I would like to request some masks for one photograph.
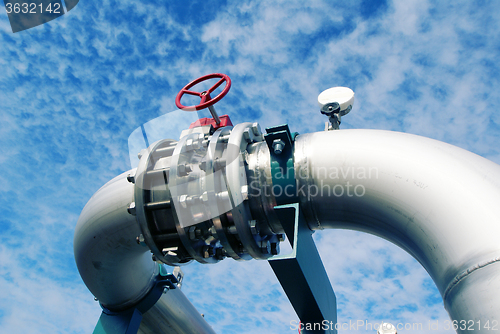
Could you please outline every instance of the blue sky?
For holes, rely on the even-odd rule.
[[[91,333],[101,310],[81,280],[73,258],[73,232],[80,212],[93,193],[111,178],[129,169],[128,136],[142,124],[176,109],[174,102],[178,90],[196,77],[215,72],[228,73],[233,85],[228,95],[216,106],[221,113],[228,113],[234,122],[258,121],[262,128],[287,122],[292,130],[305,133],[323,130],[325,117],[320,114],[316,100],[320,91],[333,86],[348,86],[357,93],[353,111],[343,119],[342,128],[386,129],[425,136],[453,144],[500,163],[500,83],[500,3],[492,0],[474,3],[467,1],[273,1],[259,2],[189,1],[102,1],[82,1],[68,14],[36,28],[12,34],[6,12],[0,12],[0,185],[0,232],[0,326],[7,333]],[[411,256],[383,239],[357,232],[334,230],[315,233],[315,239],[337,297],[339,323],[358,320],[418,323],[448,319],[438,292],[427,273]],[[218,333],[292,333],[289,323],[297,318],[266,261],[253,260],[242,264],[229,259],[215,265],[191,264],[183,268],[186,275],[183,290]],[[365,332],[346,330],[339,333]]]

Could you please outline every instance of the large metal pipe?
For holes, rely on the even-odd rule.
[[[301,206],[310,227],[315,230],[339,228],[363,231],[379,236],[390,241],[404,249],[419,261],[433,279],[443,298],[444,304],[452,320],[465,321],[479,332],[491,332],[482,326],[489,320],[489,325],[500,320],[500,184],[500,166],[475,154],[442,142],[409,134],[376,130],[339,130],[300,135],[295,142],[295,170]],[[459,328],[458,333],[466,333]]]
[[[432,139],[401,133],[376,130],[337,130],[301,135],[296,138],[294,146],[294,171],[297,184],[297,193],[300,203],[300,207],[311,229],[342,228],[363,231],[380,236],[398,245],[417,259],[428,272],[442,295],[445,307],[453,320],[471,325],[479,332],[490,332],[500,312],[500,266],[500,166],[465,150]],[[80,274],[90,290],[100,301],[103,306],[113,311],[134,307],[153,287],[159,266],[151,260],[149,248],[134,241],[142,232],[135,216],[127,213],[127,207],[142,196],[126,178],[127,172],[110,181],[93,196],[81,214],[75,233],[75,257]],[[245,219],[244,223],[268,221],[271,230],[277,229],[273,214],[274,196],[253,196],[253,184],[257,184],[259,189],[274,189],[271,173],[268,145],[261,140],[259,128],[249,123],[241,125],[231,136],[239,140],[247,135],[246,143],[235,145],[244,151],[249,187],[235,187],[249,192],[249,207],[255,220]],[[150,332],[165,319],[171,321],[165,330],[175,328],[182,333],[213,333],[210,327],[185,298],[177,298],[179,291],[174,295],[169,292],[149,311],[144,314],[142,332]],[[201,224],[200,237],[195,233],[184,236],[183,247],[202,244],[236,227],[236,232],[254,235],[250,227],[229,225],[220,230]],[[152,166],[166,173],[170,165],[158,163]],[[211,139],[215,143],[224,142],[218,131]],[[285,182],[285,191],[295,188]],[[175,309],[177,303],[190,306]],[[159,225],[162,231],[171,225]],[[484,326],[488,320],[490,325],[489,330]],[[176,226],[179,233],[186,230]],[[457,332],[465,333],[460,326]],[[209,235],[208,240],[198,240]]]
[[[138,304],[154,286],[156,277],[159,273],[158,264],[152,261],[149,248],[136,242],[136,238],[141,232],[135,216],[128,213],[127,208],[134,200],[134,185],[127,181],[127,175],[133,171],[129,171],[114,178],[97,191],[84,208],[77,223],[74,240],[74,250],[77,267],[84,282],[92,293],[104,307],[112,311],[120,311],[132,308]],[[154,306],[144,313],[139,333],[214,333],[213,330],[179,289],[171,289],[163,295]]]

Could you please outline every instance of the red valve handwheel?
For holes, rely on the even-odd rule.
[[[216,103],[220,100],[226,95],[229,90],[231,86],[231,82],[230,78],[226,75],[221,73],[214,73],[212,74],[206,75],[194,80],[188,84],[180,90],[176,97],[175,103],[178,108],[183,110],[190,111],[201,110],[211,106]],[[201,92],[197,92],[189,90],[189,89],[198,84],[202,82],[214,78],[220,78],[220,80],[208,90]],[[181,104],[181,99],[184,94],[199,96],[201,99],[201,103],[197,105],[191,106],[185,106]],[[209,95],[218,88],[223,82],[226,82],[226,85],[222,91],[214,99]]]

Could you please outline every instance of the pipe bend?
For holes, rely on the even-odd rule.
[[[84,208],[77,223],[74,240],[74,250],[77,267],[86,285],[103,306],[112,311],[119,311],[135,307],[153,287],[159,273],[159,265],[152,260],[149,248],[136,242],[136,238],[141,232],[135,216],[128,213],[127,209],[130,203],[134,201],[134,184],[127,182],[127,174],[135,175],[133,169],[114,178],[97,191]],[[159,300],[148,310],[143,315],[138,333],[155,333],[214,334],[215,332],[180,290],[176,288],[162,294]]]
[[[134,185],[128,182],[126,178],[130,171],[117,176],[107,183],[95,193],[86,205],[81,214],[77,223],[74,238],[74,253],[77,266],[83,280],[89,289],[102,305],[112,310],[122,310],[134,305],[143,298],[152,287],[155,278],[158,273],[157,264],[153,262],[148,248],[137,243],[136,238],[141,233],[135,217],[128,213],[127,209],[130,203],[134,201]]]
[[[377,130],[337,130],[301,135],[296,139],[294,156],[297,187],[302,209],[312,229],[341,228],[363,231],[377,235],[390,241],[404,249],[417,259],[431,276],[443,297],[448,298],[447,288],[461,273],[500,256],[500,166],[466,150],[438,141],[410,134]],[[490,284],[488,288],[500,293],[500,283]],[[466,278],[456,281],[457,286],[471,279]],[[500,313],[500,303],[496,303],[496,312]],[[475,272],[487,272],[483,267]],[[497,266],[490,265],[488,271]]]

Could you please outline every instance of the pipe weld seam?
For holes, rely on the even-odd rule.
[[[474,266],[472,266],[468,268],[456,276],[455,277],[450,283],[446,289],[443,295],[443,301],[445,302],[449,294],[453,288],[457,285],[464,279],[475,271],[479,269],[483,268],[491,264],[498,262],[500,262],[500,257],[499,257],[494,258],[494,259],[482,262]]]

